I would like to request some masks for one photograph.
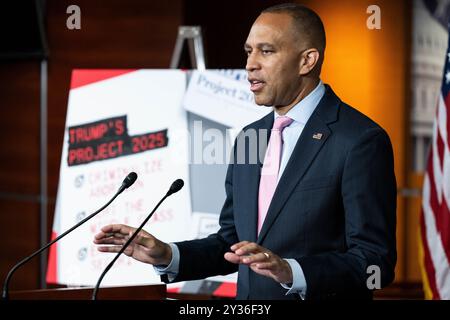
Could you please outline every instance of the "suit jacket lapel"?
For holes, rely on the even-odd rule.
[[[329,86],[326,85],[326,92],[324,96],[314,112],[309,119],[298,140],[281,178],[278,184],[267,214],[260,233],[257,239],[257,243],[261,243],[272,225],[281,211],[288,198],[298,183],[304,175],[317,154],[325,143],[331,132],[327,124],[336,120],[338,107],[337,103],[341,101],[336,97]],[[320,139],[312,138],[317,132],[322,134]]]

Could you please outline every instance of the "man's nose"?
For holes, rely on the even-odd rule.
[[[255,54],[256,53],[250,53],[247,58],[246,69],[246,70],[250,72],[255,70],[260,69],[260,64]]]

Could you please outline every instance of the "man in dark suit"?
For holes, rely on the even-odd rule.
[[[125,253],[140,261],[153,264],[165,283],[197,279],[238,271],[238,299],[296,299],[371,298],[373,294],[367,284],[371,268],[379,269],[380,285],[385,286],[393,280],[396,261],[396,184],[393,166],[393,154],[389,137],[380,126],[339,99],[328,85],[324,85],[319,78],[325,50],[325,32],[320,18],[310,9],[295,4],[286,4],[265,9],[253,24],[246,42],[248,76],[257,105],[273,106],[274,112],[245,127],[237,139],[225,181],[226,198],[220,217],[220,231],[204,239],[167,244],[142,231]],[[104,252],[117,252],[133,228],[122,225],[108,225],[96,236],[95,243],[106,245],[98,248]],[[267,148],[258,149],[263,145],[258,139],[268,139]],[[255,152],[264,156],[252,162]],[[259,137],[255,144],[248,140],[253,136]]]

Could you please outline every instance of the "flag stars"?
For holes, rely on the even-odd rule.
[[[446,80],[446,84],[448,84],[450,81],[450,71],[447,71],[445,75]]]

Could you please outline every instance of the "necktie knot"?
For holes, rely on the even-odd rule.
[[[274,124],[272,129],[281,131],[286,127],[290,125],[293,121],[294,120],[286,116],[280,116],[275,119]]]

